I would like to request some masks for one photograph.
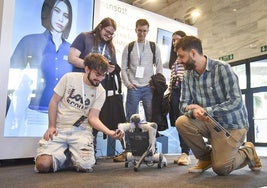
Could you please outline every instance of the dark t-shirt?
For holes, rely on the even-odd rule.
[[[79,34],[73,42],[71,46],[77,49],[81,52],[80,57],[80,58],[84,59],[87,54],[92,52],[102,54],[113,64],[117,64],[117,62],[115,54],[113,56],[111,52],[111,51],[104,41],[103,43],[102,43],[98,46],[94,46],[94,41],[95,35],[91,33],[87,32],[83,32]],[[82,72],[85,70],[82,68],[74,67],[73,70],[73,72]]]

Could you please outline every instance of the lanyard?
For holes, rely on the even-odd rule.
[[[101,54],[102,55],[104,56],[106,45],[106,43],[105,43],[103,48]]]
[[[139,59],[139,65],[141,65],[142,59],[144,55],[144,50],[146,45],[146,41],[145,39],[145,43],[142,50],[141,55],[139,51],[139,46],[137,40],[136,43],[137,48],[137,52]]]
[[[86,109],[85,104],[85,96],[86,98],[85,93],[85,88],[83,78],[84,78],[84,74],[83,74],[82,78],[81,82],[82,80],[82,101],[84,109],[83,107],[84,111],[83,110],[84,115],[86,115],[86,112],[85,107]]]

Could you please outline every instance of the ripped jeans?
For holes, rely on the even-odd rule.
[[[46,141],[42,138],[39,142],[39,146],[37,152],[36,158],[41,155],[51,155],[53,159],[53,171],[55,172],[72,166],[79,170],[85,170],[92,169],[95,163],[92,129],[90,128],[85,128],[81,126],[79,127],[74,127],[70,128],[58,129],[58,135],[53,137],[53,140]]]

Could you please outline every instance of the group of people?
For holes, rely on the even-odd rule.
[[[122,56],[123,62],[121,68],[117,65],[115,48],[112,42],[113,36],[116,30],[116,24],[114,20],[108,17],[103,19],[91,32],[85,32],[78,35],[71,45],[68,57],[69,61],[73,66],[73,72],[64,75],[54,89],[54,93],[49,104],[49,127],[40,141],[36,159],[36,171],[43,172],[56,171],[66,167],[70,163],[65,162],[69,160],[71,155],[71,164],[79,171],[91,172],[95,162],[95,158],[96,138],[98,130],[115,139],[122,139],[123,133],[119,131],[110,130],[108,125],[104,125],[99,117],[105,98],[103,98],[103,88],[108,91],[107,85],[98,83],[106,83],[105,80],[111,78],[116,79],[115,83],[120,85],[120,72],[121,70],[122,80],[127,88],[126,111],[126,118],[129,122],[131,116],[137,112],[139,101],[143,101],[147,121],[151,121],[152,101],[152,90],[149,85],[150,77],[155,73],[151,68],[153,57],[149,42],[145,39],[149,29],[149,24],[147,20],[143,19],[137,20],[136,25],[137,40],[134,45],[128,63],[128,44],[125,48]],[[81,137],[78,144],[63,139],[65,134],[72,131],[78,134],[83,135],[89,134],[88,138]],[[162,73],[162,67],[160,54],[160,50],[157,46],[155,52],[156,60],[155,64],[156,72]],[[75,80],[82,84],[74,85]],[[79,138],[73,134],[74,140]],[[104,60],[108,67],[104,67]],[[72,114],[62,113],[66,111]],[[80,147],[86,143],[86,147]],[[71,122],[70,119],[78,121]],[[115,88],[119,88],[117,84]],[[108,93],[106,97],[110,97]],[[69,116],[66,118],[62,117]]]
[[[139,101],[143,102],[146,120],[151,122],[152,110],[152,88],[148,85],[152,75],[163,71],[160,50],[156,44],[154,55],[151,49],[150,42],[145,38],[149,31],[149,22],[145,19],[137,19],[135,31],[138,39],[134,42],[133,48],[129,53],[129,44],[125,46],[122,56],[121,69],[117,64],[115,48],[112,41],[116,29],[116,22],[111,18],[104,18],[92,31],[80,33],[69,47],[68,60],[73,66],[73,70],[63,75],[55,85],[48,107],[48,128],[40,141],[35,160],[35,169],[39,172],[57,171],[68,167],[72,167],[81,172],[92,172],[95,164],[95,153],[96,135],[98,130],[115,139],[121,139],[125,133],[118,130],[112,130],[102,122],[99,116],[102,107],[107,97],[106,90],[110,90],[106,86],[104,80],[112,78],[116,80],[115,88],[119,88],[121,74],[123,83],[127,87],[126,110],[126,120],[130,120],[131,115],[137,113]],[[188,36],[182,31],[173,32],[171,55],[169,66],[171,70],[171,81],[169,85],[170,99],[170,121],[172,126],[176,126],[179,136],[182,155],[174,162],[183,165],[190,165],[189,153],[190,149],[198,160],[197,165],[189,168],[189,172],[194,173],[202,172],[212,167],[213,171],[219,175],[229,175],[232,171],[248,165],[251,170],[258,171],[263,167],[252,142],[244,142],[249,127],[246,108],[243,101],[237,75],[233,71],[229,64],[207,57],[203,53],[201,40],[194,36]],[[53,13],[60,14],[61,10],[68,11],[68,14],[62,14],[65,20],[70,21],[71,10],[68,5],[68,0],[57,0],[50,6]],[[51,34],[59,32],[58,28],[59,24],[54,25],[51,18],[48,29],[40,38],[54,40]],[[221,126],[229,132],[227,136],[213,127],[213,123],[209,118],[209,114],[218,121]],[[52,41],[47,45],[54,46],[59,51],[62,46]],[[42,66],[52,64],[51,60],[48,55],[46,62],[42,62]],[[67,32],[59,38],[64,44]],[[32,60],[33,66],[39,66],[41,62],[36,62]],[[209,139],[209,143],[205,142],[205,138]]]

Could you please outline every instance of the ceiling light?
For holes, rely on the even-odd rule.
[[[199,10],[195,9],[197,10],[194,10],[191,14],[192,17],[198,18],[200,15],[200,14]]]
[[[186,12],[186,16],[185,14],[184,21],[185,23],[190,25],[194,25],[198,19],[200,15],[200,11],[194,7],[189,8]]]

